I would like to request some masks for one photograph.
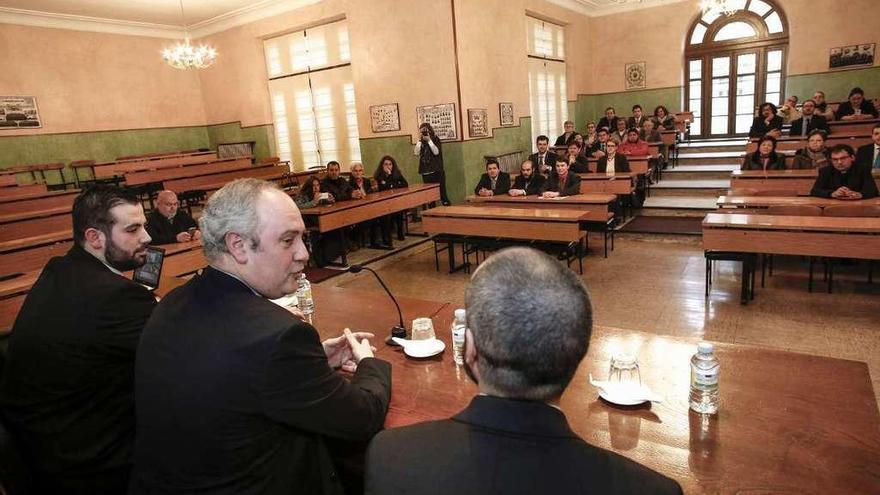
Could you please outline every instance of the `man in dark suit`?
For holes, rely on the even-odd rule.
[[[865,165],[853,164],[853,150],[849,145],[839,144],[831,148],[831,158],[832,166],[827,166],[819,169],[817,179],[811,191],[812,196],[847,200],[870,199],[878,196],[878,189],[872,175],[871,168]]]
[[[541,197],[548,198],[553,198],[561,196],[568,196],[580,194],[580,178],[576,173],[570,172],[569,163],[563,159],[558,159],[556,166],[556,173],[551,175],[544,183],[541,192]]]
[[[521,164],[520,173],[516,178],[512,187],[508,193],[511,196],[526,196],[540,194],[542,188],[546,180],[545,176],[535,172],[533,164],[530,160],[526,160]]]
[[[577,142],[571,142],[568,147],[568,155],[562,159],[567,160],[570,170],[575,173],[588,173],[589,171],[587,157],[581,153],[581,145]]]
[[[486,165],[486,173],[482,174],[481,178],[474,190],[475,194],[481,196],[491,196],[503,194],[507,194],[511,185],[509,173],[500,171],[499,162],[494,158],[488,158]]]
[[[335,161],[330,161],[327,166],[327,172],[326,176],[321,182],[321,187],[322,191],[329,192],[333,197],[335,201],[340,201],[347,200],[352,198],[352,190],[348,181],[344,178],[340,176],[340,164]]]
[[[873,143],[867,144],[859,147],[856,156],[855,163],[861,166],[876,170],[880,169],[880,124],[876,124],[872,130],[872,137]]]
[[[637,104],[632,107],[632,116],[627,119],[626,124],[626,128],[630,129],[634,128],[640,130],[643,126],[645,121],[647,120],[643,113],[643,108]]]
[[[574,122],[570,121],[565,121],[563,125],[564,127],[564,133],[559,136],[558,137],[555,143],[555,146],[566,146],[572,137],[575,133],[574,128]]]
[[[792,121],[789,133],[790,136],[795,137],[797,136],[805,138],[814,130],[818,129],[824,131],[827,135],[830,131],[827,121],[823,116],[815,114],[816,105],[813,100],[809,99],[802,104],[801,117]]]
[[[34,474],[35,494],[126,494],[129,479],[135,422],[133,373],[136,347],[142,330],[156,303],[151,292],[121,274],[144,263],[150,238],[145,229],[146,221],[142,207],[136,198],[115,187],[96,186],[79,195],[74,202],[72,213],[74,245],[66,255],[50,260],[27,296],[11,332],[7,359],[0,388],[0,406],[5,424],[20,443],[23,454]]]
[[[179,209],[179,200],[173,191],[165,190],[158,194],[156,200],[156,208],[147,215],[147,222],[146,229],[152,239],[152,244],[159,245],[180,242],[187,242],[200,239],[201,234],[198,230],[195,220],[185,211]]]
[[[145,327],[138,349],[135,376],[137,427],[131,494],[159,493],[270,494],[310,493],[341,494],[340,479],[346,479],[329,446],[340,441],[366,441],[382,427],[390,398],[390,364],[374,357],[366,334],[345,332],[343,336],[321,342],[315,328],[269,300],[293,293],[309,256],[302,239],[305,227],[293,200],[273,184],[255,179],[239,179],[224,186],[209,199],[201,218],[204,252],[211,266],[163,299]],[[350,381],[334,371],[338,368],[355,372]]]
[[[547,255],[529,248],[519,247],[504,250],[486,260],[474,274],[465,295],[468,325],[465,337],[465,371],[479,387],[480,393],[467,407],[453,418],[383,431],[373,441],[367,454],[366,495],[455,493],[459,495],[482,494],[563,494],[567,493],[624,494],[682,494],[679,484],[618,454],[587,444],[571,429],[558,402],[587,352],[592,328],[592,310],[588,292],[576,274]]]
[[[835,113],[837,120],[857,120],[874,119],[878,118],[878,110],[874,107],[873,103],[865,98],[864,92],[860,87],[855,87],[849,92],[848,101],[841,103]]]
[[[617,152],[618,146],[616,142],[609,140],[606,144],[606,155],[600,158],[597,163],[597,173],[606,173],[610,175],[617,173],[627,173],[631,171],[628,162],[627,157]]]
[[[597,139],[587,151],[587,155],[597,159],[605,155],[606,144],[610,141],[610,131],[601,127],[597,133]]]
[[[531,161],[536,172],[540,174],[549,174],[555,166],[556,160],[556,154],[548,150],[549,146],[549,140],[547,136],[541,135],[536,138],[537,152],[529,156],[529,161]]]
[[[615,115],[615,110],[612,106],[605,109],[605,116],[600,119],[597,125],[597,129],[606,128],[610,133],[617,129],[617,122],[620,118]]]

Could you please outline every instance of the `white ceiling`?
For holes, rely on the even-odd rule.
[[[9,23],[84,30],[113,32],[148,36],[179,37],[184,23],[181,19],[180,0],[0,0],[0,23]],[[194,37],[203,36],[262,18],[292,10],[321,0],[183,0],[185,23],[192,30]],[[664,3],[673,3],[685,0],[623,0],[568,0],[548,0],[553,3],[590,16],[603,15],[620,11],[652,7]]]

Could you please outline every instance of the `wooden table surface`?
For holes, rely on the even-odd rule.
[[[587,214],[580,210],[543,208],[528,208],[484,205],[479,207],[463,206],[450,206],[433,208],[422,213],[422,223],[424,232],[470,236],[493,237],[526,240],[539,240],[563,242],[578,242],[584,235],[580,225],[580,221],[587,221]]]
[[[609,209],[617,199],[616,195],[610,194],[580,194],[566,197],[544,198],[537,196],[511,196],[504,194],[493,196],[483,196],[473,195],[466,197],[469,204],[481,206],[494,205],[502,205],[523,208],[534,208],[569,209],[583,212],[585,215],[582,219],[597,222],[608,222]]]
[[[601,193],[623,195],[630,195],[635,189],[635,174],[629,173],[620,173],[609,176],[605,174],[596,173],[576,174],[581,178],[580,189],[580,194]]]
[[[765,208],[772,206],[786,206],[790,205],[803,206],[816,206],[822,208],[829,206],[846,205],[880,205],[880,198],[875,198],[864,200],[840,200],[831,198],[792,196],[746,196],[724,195],[718,197],[717,204],[720,207]]]
[[[406,188],[389,190],[368,194],[366,198],[340,201],[330,205],[323,205],[310,208],[302,209],[301,213],[306,220],[315,224],[321,233],[327,232],[373,219],[395,212],[417,207],[428,203],[440,201],[439,184],[415,184]]]
[[[0,196],[0,205],[8,203],[16,203],[21,201],[47,198],[55,196],[63,196],[69,194],[78,194],[80,190],[68,190],[50,191],[46,190],[45,185],[39,184],[27,186],[16,186],[19,188],[24,187],[33,188],[28,192],[7,196]],[[3,188],[5,191],[7,188]]]

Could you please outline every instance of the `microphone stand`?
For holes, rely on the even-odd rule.
[[[399,346],[391,339],[395,337],[400,338],[406,338],[406,329],[404,324],[400,307],[396,299],[379,275],[372,269],[361,265],[351,265],[348,271],[351,273],[356,274],[364,270],[371,272],[389,296],[397,309],[399,320],[399,325],[392,327],[389,335],[385,340],[385,344],[393,346]]]

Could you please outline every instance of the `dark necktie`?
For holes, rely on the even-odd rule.
[[[801,136],[803,137],[807,135],[810,121],[810,117],[804,117],[802,132]]]

